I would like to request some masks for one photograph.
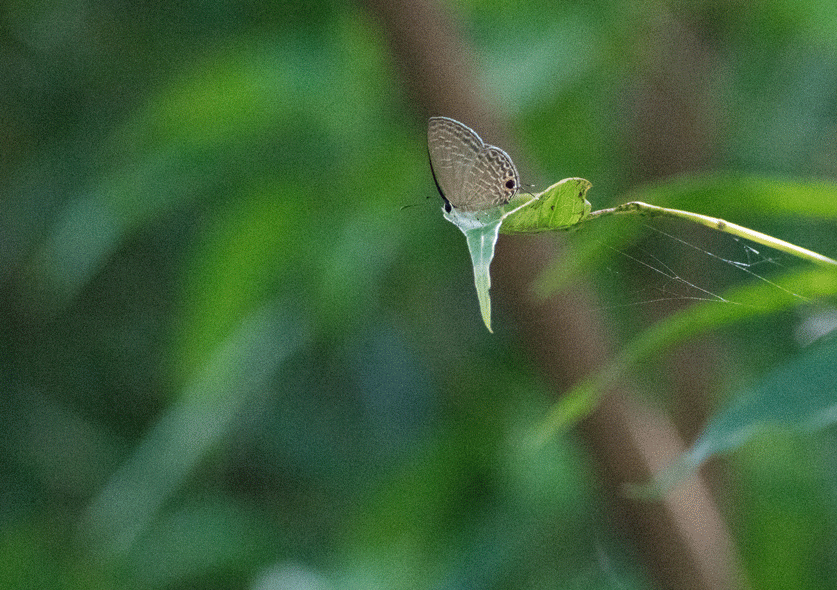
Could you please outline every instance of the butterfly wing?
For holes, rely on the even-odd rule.
[[[477,157],[484,148],[484,143],[476,133],[465,125],[446,117],[430,117],[428,127],[428,149],[431,166],[437,186],[445,199],[456,208],[467,207],[471,197],[465,197],[463,190],[467,181],[471,175],[471,170]]]
[[[518,172],[511,159],[505,151],[494,146],[488,145],[476,156],[473,164],[468,171],[462,191],[463,196],[460,208],[465,211],[475,211],[493,207],[507,203],[518,191],[520,183]]]

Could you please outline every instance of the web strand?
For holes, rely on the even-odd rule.
[[[757,263],[736,261],[727,259],[720,256],[661,230],[650,225],[644,224],[647,228],[681,244],[687,246],[721,262],[729,265],[741,271],[794,297],[807,302],[808,298],[793,292],[762,276],[752,270],[752,267],[758,264],[770,263],[775,265],[779,265],[777,261],[773,259],[764,257],[754,248],[748,244],[742,242],[740,238],[735,238],[735,241],[744,247],[748,257],[753,254],[758,254],[760,259]],[[720,300],[725,301],[724,299],[719,297]]]
[[[608,248],[617,253],[624,258],[665,278],[665,283],[649,287],[647,291],[655,291],[659,296],[652,296],[639,301],[625,303],[604,307],[607,309],[638,306],[673,301],[717,302],[738,305],[747,305],[742,302],[731,301],[712,291],[684,278],[658,256],[647,249],[638,246],[634,248],[641,256],[604,244]],[[746,261],[735,260],[726,258],[644,222],[645,227],[659,235],[687,247],[746,274],[802,301],[808,302],[809,299],[782,286],[757,273],[753,268],[767,265],[783,267],[780,257],[767,256],[743,239],[735,236],[729,236],[742,248]],[[673,284],[679,284],[697,294],[680,293],[669,287]]]

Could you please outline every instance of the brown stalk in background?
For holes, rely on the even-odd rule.
[[[644,405],[624,386],[609,392],[593,415],[582,423],[582,434],[599,466],[600,476],[616,514],[614,521],[637,546],[652,577],[665,589],[724,590],[742,584],[730,536],[703,480],[694,476],[660,502],[632,501],[622,493],[624,483],[643,482],[683,451],[684,445],[674,426],[666,417]],[[552,236],[503,239],[493,267],[495,293],[503,293],[506,300],[514,302],[518,321],[526,326],[525,341],[558,395],[588,374],[595,371],[610,357],[612,345],[595,306],[595,298],[589,285],[580,285],[572,291],[539,303],[529,289],[532,280],[550,259],[561,254],[559,240]],[[475,60],[450,18],[439,6],[428,0],[367,0],[366,7],[380,22],[410,95],[416,98],[416,109],[422,118],[438,113],[468,122],[493,142],[517,153],[505,138],[503,123],[494,118],[488,106],[482,101],[472,74]],[[646,122],[662,114],[650,113]]]

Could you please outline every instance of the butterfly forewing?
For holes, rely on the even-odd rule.
[[[456,207],[460,207],[463,186],[477,156],[485,145],[476,133],[466,126],[454,120],[443,117],[434,117],[429,120],[428,133],[428,145],[431,164],[437,182],[445,197]]]

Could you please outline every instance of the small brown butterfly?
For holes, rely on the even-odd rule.
[[[520,185],[518,171],[507,153],[498,147],[487,144],[471,129],[458,121],[445,117],[430,117],[428,128],[428,150],[431,168],[437,188],[445,202],[445,210],[449,212],[452,207],[464,212],[480,211],[508,203],[517,193]]]

